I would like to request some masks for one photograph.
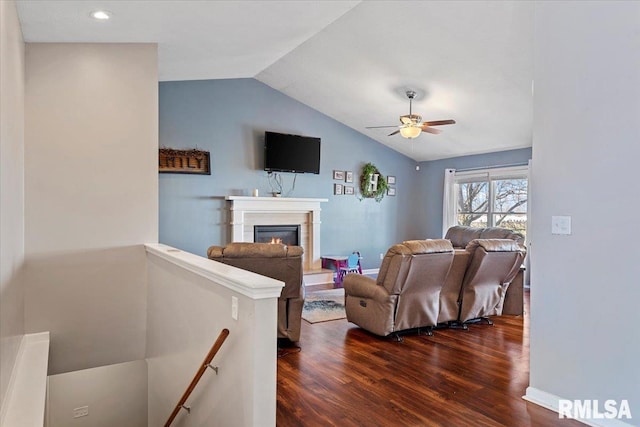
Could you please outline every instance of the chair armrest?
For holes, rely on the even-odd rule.
[[[345,294],[351,296],[368,298],[383,302],[388,299],[389,295],[386,289],[382,286],[378,286],[375,279],[365,276],[357,274],[350,274],[345,277],[343,284],[345,290]]]

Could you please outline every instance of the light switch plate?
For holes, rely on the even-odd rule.
[[[571,228],[571,216],[552,216],[552,228],[551,230],[552,234],[561,235],[572,235]]]

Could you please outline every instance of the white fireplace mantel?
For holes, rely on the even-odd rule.
[[[321,270],[320,245],[320,218],[321,204],[329,199],[308,198],[260,197],[233,196],[224,197],[230,204],[230,229],[232,242],[253,242],[253,226],[257,224],[266,225],[289,224],[301,224],[301,245],[304,249],[304,270]]]

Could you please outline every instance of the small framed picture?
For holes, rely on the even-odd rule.
[[[341,184],[334,184],[334,195],[342,195],[343,193],[343,185]]]
[[[336,180],[344,180],[344,171],[338,170],[334,170],[333,173],[333,179]]]
[[[396,189],[394,188],[388,188],[387,191],[387,195],[390,196],[395,196],[396,194]]]
[[[396,177],[394,176],[388,176],[387,179],[387,183],[390,185],[395,185],[396,183]]]
[[[345,171],[345,182],[348,183],[353,183],[353,172],[351,171]]]
[[[344,194],[347,195],[353,195],[355,194],[355,190],[354,186],[344,186]]]

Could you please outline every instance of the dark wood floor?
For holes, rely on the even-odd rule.
[[[529,354],[528,315],[495,317],[495,326],[472,325],[469,330],[439,330],[432,336],[406,336],[401,343],[376,337],[343,320],[312,324],[303,321],[300,352],[292,353],[278,359],[277,426],[579,426],[583,425],[575,421],[558,419],[558,414],[521,399],[528,384]]]

